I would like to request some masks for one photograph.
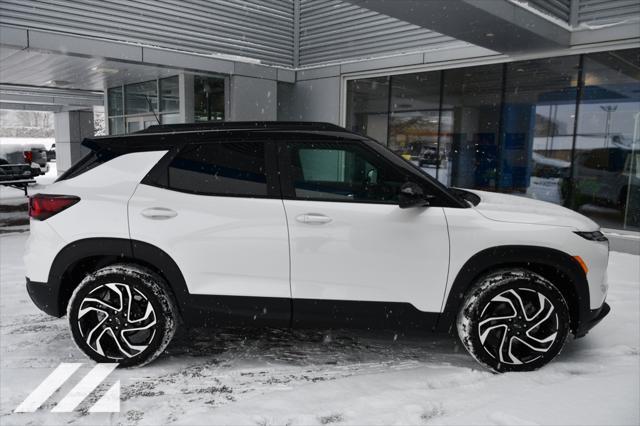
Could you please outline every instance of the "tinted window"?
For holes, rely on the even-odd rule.
[[[93,150],[68,169],[55,180],[58,182],[76,177],[96,167],[117,157],[119,154],[106,150],[103,149],[99,150]]]
[[[405,175],[389,164],[379,155],[355,144],[343,143],[316,143],[312,144],[291,144],[290,149],[293,168],[293,175],[295,194],[297,198],[323,200],[393,203],[397,202],[397,196],[400,186],[408,180]]]
[[[201,194],[214,195],[267,196],[267,182],[265,170],[265,159],[264,144],[257,142],[239,142],[237,143],[215,143],[186,146],[169,165],[168,174],[168,184],[171,189]]]

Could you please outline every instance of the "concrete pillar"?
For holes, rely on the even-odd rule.
[[[69,111],[54,113],[54,125],[56,148],[56,161],[58,174],[62,174],[89,151],[80,144],[84,138],[94,136],[94,130],[93,111]]]
[[[181,73],[179,77],[180,111],[180,123],[190,123],[194,122],[194,76],[191,74]]]
[[[310,121],[327,122],[335,124],[340,124],[340,77],[331,77],[329,78],[323,78],[299,81],[292,85],[279,84],[282,91],[279,95],[279,100],[280,105],[278,119],[288,121]]]
[[[230,101],[229,121],[270,121],[277,120],[277,82],[273,80],[235,75],[230,77],[229,97]]]

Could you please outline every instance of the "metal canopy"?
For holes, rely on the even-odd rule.
[[[545,18],[541,15],[508,0],[397,0],[393,1],[379,0],[344,0],[346,1],[407,22],[498,52],[512,54],[539,50],[570,47],[570,32],[568,27]]]
[[[35,111],[51,111],[56,112],[74,110],[90,109],[94,106],[98,106],[103,105],[103,95],[101,91],[80,90],[53,88],[32,86],[5,84],[0,84],[0,109],[34,110]]]

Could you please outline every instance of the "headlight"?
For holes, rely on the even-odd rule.
[[[607,238],[602,232],[598,231],[588,232],[584,232],[576,231],[575,233],[580,236],[588,240],[593,241],[608,242]]]

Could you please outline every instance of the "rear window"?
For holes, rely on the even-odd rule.
[[[118,156],[118,154],[104,149],[93,150],[79,161],[73,165],[55,180],[57,182],[73,178],[78,176]]]
[[[186,145],[168,166],[168,185],[169,189],[198,194],[211,195],[262,197],[267,196],[267,180],[265,168],[265,147],[263,142],[222,142],[216,143]]]

